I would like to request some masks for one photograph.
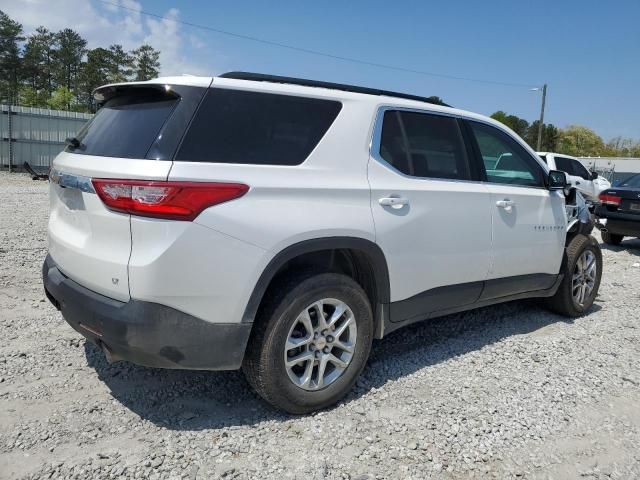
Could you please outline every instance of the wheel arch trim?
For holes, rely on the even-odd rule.
[[[390,303],[390,287],[388,267],[384,253],[378,245],[369,240],[356,237],[342,237],[338,236],[312,239],[299,242],[285,248],[275,255],[263,270],[250,296],[242,318],[242,323],[253,323],[260,305],[268,287],[276,274],[285,263],[299,256],[309,253],[326,250],[343,249],[356,250],[365,253],[371,260],[371,267],[374,273],[374,280],[376,288],[377,303],[384,305]],[[377,305],[371,305],[375,312]]]

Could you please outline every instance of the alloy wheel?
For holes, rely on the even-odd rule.
[[[582,252],[575,265],[572,277],[572,295],[575,303],[581,306],[583,306],[594,290],[597,273],[597,266],[595,254],[588,249]]]
[[[331,384],[341,377],[349,365],[354,355],[357,337],[357,326],[356,319],[351,309],[342,301],[331,298],[325,298],[308,306],[297,316],[290,329],[285,346],[284,359],[287,373],[291,381],[300,388],[310,391],[319,390]]]

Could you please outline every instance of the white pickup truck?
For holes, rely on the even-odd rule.
[[[582,193],[588,202],[599,203],[598,197],[601,192],[611,187],[611,183],[596,172],[590,172],[577,158],[562,154],[545,152],[536,152],[551,169],[563,171],[567,173],[569,183]]]

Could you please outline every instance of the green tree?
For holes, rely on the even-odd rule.
[[[55,87],[53,77],[54,55],[56,40],[56,36],[45,28],[41,26],[37,28],[35,33],[29,36],[24,51],[24,55],[22,61],[22,67],[23,77],[34,90],[38,93],[37,97],[42,100],[37,106],[42,107],[46,106],[46,102],[51,95]]]
[[[125,82],[131,79],[133,74],[133,68],[134,60],[132,55],[124,50],[122,46],[118,44],[114,44],[109,47],[108,80],[112,83]]]
[[[20,48],[19,43],[25,39],[22,36],[22,25],[12,19],[2,11],[0,9],[0,101],[4,100],[13,103],[18,95],[21,62],[20,64]]]
[[[492,118],[502,123],[510,128],[521,137],[525,137],[526,134],[529,127],[529,124],[527,120],[518,117],[514,115],[508,115],[503,111],[497,111],[491,115],[491,119]]]
[[[70,110],[75,96],[73,92],[65,86],[59,86],[53,93],[47,101],[47,107],[51,109],[58,110]]]
[[[609,156],[624,157],[636,157],[640,156],[640,141],[634,140],[630,138],[626,138],[618,136],[611,139],[605,146],[605,155]]]
[[[437,96],[431,96],[426,99],[428,100],[432,103],[437,105],[446,106],[450,106],[444,102],[443,99]]]
[[[135,76],[135,80],[142,81],[149,80],[158,76],[160,67],[159,56],[160,56],[160,52],[156,50],[148,44],[144,44],[132,52],[134,62]]]
[[[544,151],[553,152],[557,151],[560,138],[560,131],[557,127],[552,124],[546,124],[543,126],[542,147]]]
[[[543,124],[541,143],[540,151],[553,152],[557,151],[560,134],[558,128],[551,124]],[[537,149],[537,140],[538,136],[539,120],[535,120],[529,127],[524,137],[525,141],[534,149]]]
[[[109,78],[111,65],[111,55],[109,51],[103,48],[98,47],[87,52],[87,58],[81,68],[79,79],[79,85],[76,93],[79,99],[80,103],[84,105],[87,111],[95,111],[95,103],[93,97],[93,90],[99,86],[110,82]]]
[[[22,106],[31,107],[41,107],[46,104],[46,100],[42,92],[39,92],[29,84],[23,84],[19,86],[18,97],[18,104]]]
[[[560,130],[558,146],[558,152],[575,156],[601,156],[605,151],[605,146],[601,137],[597,135],[594,131],[586,127],[577,125],[571,125],[566,128]]]
[[[73,93],[77,90],[82,60],[86,51],[86,46],[87,42],[76,32],[68,28],[61,31],[56,34],[57,48],[54,52],[55,66],[54,73],[55,83],[58,87],[63,86],[72,94],[65,109],[70,109],[73,100],[75,96]]]

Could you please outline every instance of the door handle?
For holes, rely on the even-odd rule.
[[[514,201],[507,199],[503,199],[505,200],[500,200],[496,202],[496,206],[500,208],[504,208],[505,210],[510,211],[512,207],[516,204]]]
[[[404,206],[409,204],[409,200],[404,197],[384,197],[379,199],[379,204],[383,206],[389,206],[398,209]]]

